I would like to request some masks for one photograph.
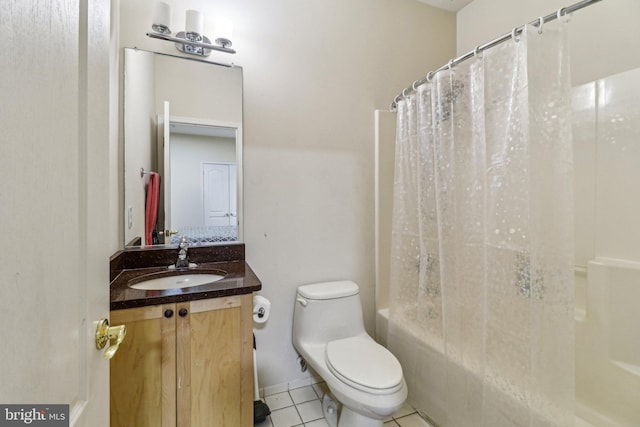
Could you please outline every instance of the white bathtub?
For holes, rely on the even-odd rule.
[[[576,361],[576,414],[575,427],[640,427],[640,339],[640,264],[610,259],[598,259],[590,262],[586,268],[576,269]],[[383,345],[387,345],[387,337],[389,310],[385,308],[377,311],[376,326],[376,338]]]

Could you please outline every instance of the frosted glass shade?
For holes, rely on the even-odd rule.
[[[152,28],[156,31],[161,32],[165,32],[165,28],[167,32],[170,27],[170,6],[167,2],[157,1],[154,7],[154,11],[152,24]]]
[[[202,36],[203,32],[203,26],[204,20],[203,15],[201,12],[194,10],[187,10],[186,15],[185,32],[190,33],[196,33]]]

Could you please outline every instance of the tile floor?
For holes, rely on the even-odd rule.
[[[327,391],[326,384],[322,383],[265,396],[263,400],[268,404],[272,414],[263,422],[255,425],[259,427],[292,427],[296,426],[313,427],[329,427],[323,416],[321,402],[322,395]],[[409,405],[405,404],[400,410],[384,423],[384,427],[431,427],[428,423],[421,418]]]

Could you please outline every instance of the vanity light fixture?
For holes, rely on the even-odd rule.
[[[232,29],[232,21],[226,18],[219,18],[216,22],[216,33],[215,44],[212,44],[210,39],[203,35],[204,19],[202,12],[195,10],[187,10],[186,14],[185,31],[181,31],[172,36],[170,28],[170,7],[168,3],[160,1],[155,4],[152,26],[152,32],[145,33],[149,37],[169,41],[175,43],[176,48],[182,52],[200,56],[209,56],[212,51],[218,51],[233,54],[237,52],[229,47],[232,45],[231,39]]]

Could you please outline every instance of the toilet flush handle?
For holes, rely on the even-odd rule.
[[[300,297],[297,297],[297,302],[298,302],[304,307],[306,307],[308,303],[308,301]]]

